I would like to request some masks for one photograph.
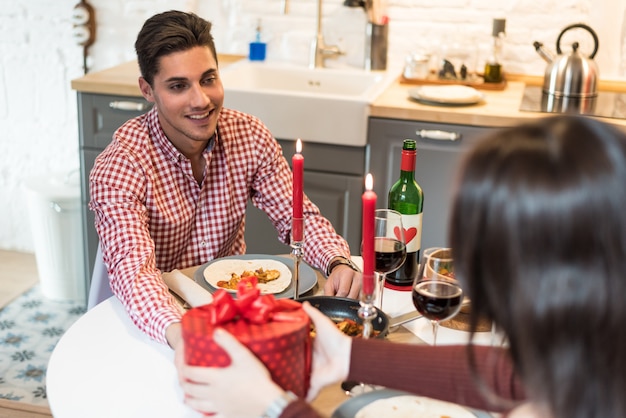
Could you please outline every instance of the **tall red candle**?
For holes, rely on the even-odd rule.
[[[368,173],[366,177],[365,184],[366,189],[362,196],[362,249],[363,267],[363,284],[362,288],[364,293],[369,295],[373,294],[374,290],[375,280],[374,275],[375,259],[374,240],[375,234],[374,230],[375,226],[375,214],[377,197],[373,190],[373,179],[372,175]]]
[[[304,158],[302,154],[302,143],[300,139],[298,139],[296,145],[296,152],[292,158],[293,184],[292,201],[293,199],[292,216],[292,236],[294,241],[303,241],[303,235],[303,174]]]

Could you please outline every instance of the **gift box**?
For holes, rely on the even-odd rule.
[[[185,313],[182,319],[182,331],[185,344],[185,359],[188,364],[197,366],[226,367],[231,363],[228,355],[213,339],[213,332],[218,326],[232,334],[255,354],[267,367],[273,380],[284,389],[302,397],[306,396],[309,386],[311,354],[310,319],[302,308],[300,303],[289,299],[276,299],[272,294],[262,295],[256,287],[256,281],[254,277],[239,282],[236,299],[224,289],[216,290],[212,303],[191,309]]]

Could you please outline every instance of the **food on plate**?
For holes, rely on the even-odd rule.
[[[277,269],[267,270],[262,269],[264,268],[260,268],[253,271],[246,270],[239,274],[231,271],[231,278],[228,280],[217,281],[217,287],[225,288],[231,290],[237,290],[237,286],[240,281],[244,278],[251,277],[253,276],[257,278],[257,283],[267,283],[280,277],[280,273]]]
[[[247,259],[225,258],[226,259],[217,260],[206,267],[203,273],[204,277],[208,284],[217,289],[223,289],[230,292],[236,292],[237,288],[237,284],[243,277],[256,276],[258,280],[257,287],[262,294],[276,294],[281,292],[288,288],[291,283],[292,275],[291,271],[287,265],[275,259]]]
[[[476,416],[469,410],[459,405],[429,398],[410,395],[403,395],[380,399],[370,403],[362,408],[356,413],[355,418],[378,418],[382,417],[389,418],[476,418]]]

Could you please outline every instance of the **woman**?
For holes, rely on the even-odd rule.
[[[456,270],[472,300],[474,322],[479,314],[491,318],[507,335],[514,364],[524,384],[537,416],[559,418],[626,416],[626,336],[623,329],[626,318],[626,215],[626,139],[624,134],[600,122],[580,117],[559,116],[511,129],[490,137],[473,150],[462,167],[460,186],[454,202],[451,220],[451,242],[456,260]]]
[[[323,385],[347,378],[413,391],[418,394],[492,410],[510,411],[510,416],[553,418],[626,417],[626,337],[622,331],[626,320],[626,281],[626,216],[622,213],[626,205],[626,136],[599,121],[573,116],[557,116],[493,133],[470,150],[461,168],[451,216],[450,233],[457,275],[473,304],[471,324],[475,327],[481,314],[492,320],[508,337],[511,360],[520,380],[516,379],[503,349],[474,346],[429,347],[394,344],[382,341],[350,339],[340,334],[326,317],[308,305],[304,306],[318,328],[314,351],[310,400]],[[182,364],[182,353],[177,353],[177,365],[188,405],[203,411],[218,411],[228,417],[258,416],[307,417],[316,415],[302,400],[285,399],[283,391],[272,382],[265,367],[231,336],[219,331],[215,338],[230,354],[234,364],[224,369],[190,367]],[[247,408],[234,400],[245,392]],[[419,370],[407,373],[412,366]]]

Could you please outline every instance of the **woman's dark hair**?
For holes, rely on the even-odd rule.
[[[604,123],[580,116],[551,116],[535,122],[499,131],[486,138],[467,154],[459,175],[450,224],[450,240],[455,259],[455,270],[472,303],[472,323],[475,330],[479,316],[491,319],[506,333],[513,361],[531,399],[548,409],[553,418],[626,417],[626,254],[626,138],[624,134]]]
[[[135,48],[142,77],[151,85],[158,71],[161,57],[175,52],[184,51],[199,46],[204,46],[209,48],[217,62],[217,56],[213,37],[211,33],[211,23],[192,13],[187,13],[173,10],[154,15],[145,22],[136,39]]]

